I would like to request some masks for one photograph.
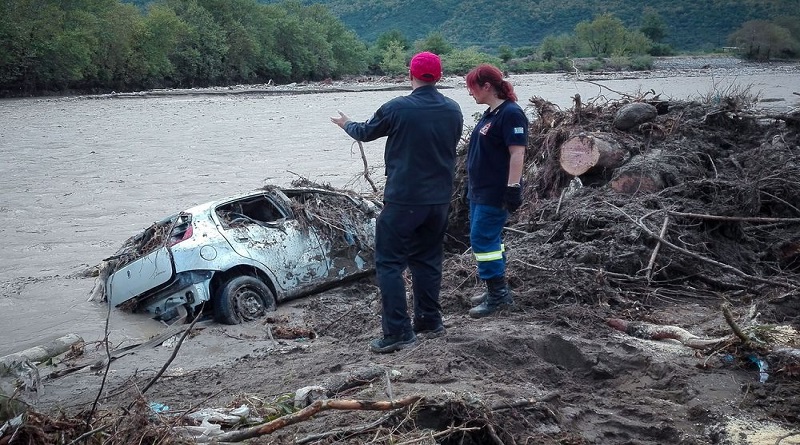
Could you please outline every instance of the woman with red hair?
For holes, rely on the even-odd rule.
[[[506,277],[506,260],[502,238],[502,231],[509,215],[518,209],[522,202],[522,186],[521,179],[528,134],[528,119],[521,107],[516,103],[517,97],[511,84],[503,78],[502,72],[496,67],[489,64],[481,64],[466,74],[466,82],[469,93],[478,104],[484,104],[489,106],[471,133],[467,157],[468,197],[470,204],[470,241],[477,263],[478,277],[487,283],[487,293],[472,299],[477,306],[470,309],[469,315],[474,318],[484,317],[513,305],[513,299],[508,287]]]

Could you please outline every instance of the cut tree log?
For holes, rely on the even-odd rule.
[[[587,134],[582,132],[568,139],[560,146],[560,166],[567,173],[573,176],[579,176],[591,171],[606,170],[612,170],[620,166],[626,161],[628,153],[617,144],[610,135],[599,133]]]
[[[639,193],[654,193],[660,191],[666,187],[665,183],[658,172],[650,171],[638,171],[630,170],[616,174],[610,183],[611,188],[615,191],[622,194],[631,195]]]
[[[659,150],[654,150],[634,156],[622,166],[614,170],[614,173],[609,185],[616,192],[629,195],[645,193],[655,193],[678,182],[678,178],[693,175],[692,167],[688,165],[681,165],[682,177],[678,166],[672,165],[673,159],[669,154]]]

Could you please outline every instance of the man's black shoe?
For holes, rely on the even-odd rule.
[[[405,334],[397,336],[393,335],[383,337],[379,339],[375,339],[370,342],[370,350],[375,353],[385,353],[394,352],[409,347],[416,343],[416,337],[413,331]]]
[[[440,324],[434,327],[420,326],[414,325],[414,333],[417,335],[427,339],[436,338],[441,336],[445,334],[445,329],[443,325]]]

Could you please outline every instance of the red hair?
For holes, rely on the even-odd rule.
[[[517,96],[514,91],[513,86],[507,81],[503,80],[503,74],[498,68],[490,64],[480,64],[469,72],[466,76],[466,83],[468,87],[473,89],[478,88],[488,82],[497,92],[498,98],[506,100],[517,101]]]

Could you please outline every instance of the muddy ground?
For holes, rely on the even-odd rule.
[[[41,390],[19,395],[34,407],[12,443],[67,443],[89,429],[83,422],[92,413],[91,428],[99,429],[85,443],[181,443],[176,431],[200,410],[247,407],[252,417],[278,417],[293,411],[296,390],[313,385],[322,399],[416,402],[390,411],[332,409],[252,439],[247,443],[640,444],[800,444],[800,371],[796,357],[778,350],[797,351],[800,308],[797,267],[800,194],[796,174],[800,142],[796,114],[766,117],[739,101],[703,104],[674,102],[649,125],[624,132],[610,127],[620,103],[599,107],[583,104],[581,113],[537,107],[540,123],[532,127],[528,158],[526,201],[506,231],[510,282],[517,304],[516,309],[477,321],[468,317],[469,298],[483,290],[464,239],[464,202],[455,196],[442,298],[446,334],[391,355],[370,354],[366,343],[380,334],[380,300],[374,279],[369,278],[332,291],[284,304],[268,319],[235,327],[199,322],[181,343],[179,336],[159,346],[138,350],[97,368],[76,368],[102,359],[108,354],[103,343],[90,343],[52,365],[40,365]],[[673,174],[663,190],[625,195],[610,191],[611,171],[584,179],[582,188],[554,168],[554,149],[574,130],[613,133],[632,157],[660,150],[677,163],[663,175]],[[690,347],[676,339],[658,339],[658,326],[678,326],[701,338],[727,338],[710,347]],[[639,323],[655,329],[623,332],[609,326],[609,318]],[[672,218],[659,243],[656,237],[668,212]],[[733,325],[741,327],[750,344],[732,336]],[[723,215],[730,220],[709,220],[695,215]],[[237,441],[226,424],[224,440]],[[771,336],[780,325],[789,337]],[[723,308],[727,302],[733,322],[726,321]]]

